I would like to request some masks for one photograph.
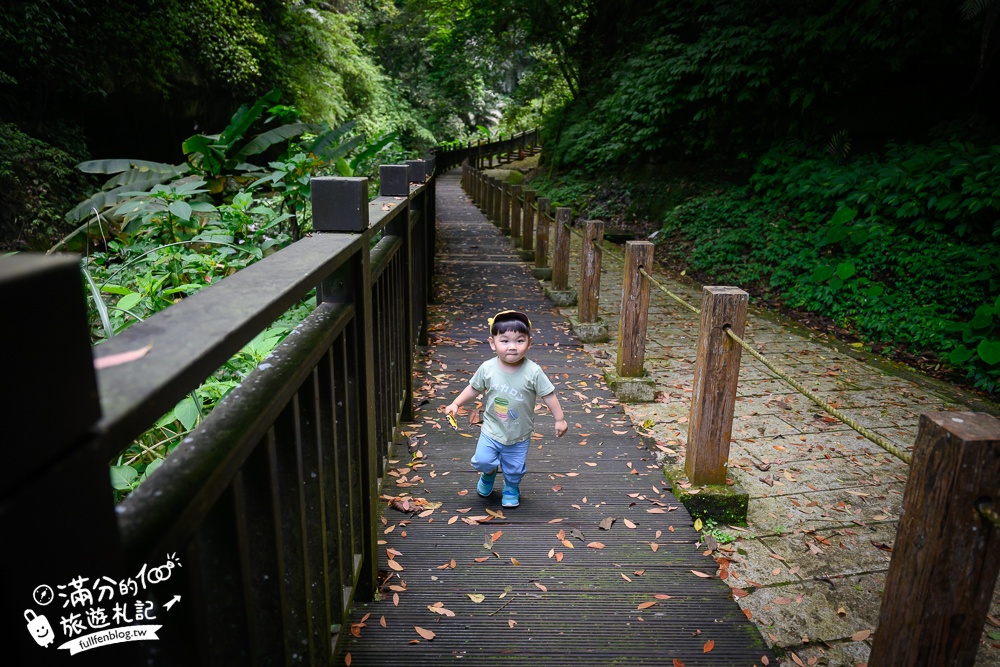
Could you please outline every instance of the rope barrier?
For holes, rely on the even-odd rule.
[[[761,354],[752,348],[727,326],[723,329],[732,339],[775,374],[827,412],[841,421],[868,439],[906,463],[910,463],[910,455],[897,447],[883,437],[868,429],[834,407],[790,377],[784,370],[770,362]]]
[[[700,314],[701,310],[686,302],[686,301],[663,286],[648,273],[640,267],[639,272],[650,280],[652,284],[665,293],[680,304],[696,314]]]
[[[1000,528],[1000,515],[996,511],[992,509],[992,502],[983,500],[977,503],[976,508],[983,517],[992,523],[996,527]]]
[[[724,330],[734,341],[776,375],[808,398],[826,412],[841,421],[866,438],[908,464],[911,456],[898,448],[885,438],[865,427],[828,403],[793,379],[787,372],[771,362],[732,331],[727,325]],[[648,273],[640,267],[639,272],[650,280],[652,284],[682,305],[697,314],[701,311],[665,288]]]

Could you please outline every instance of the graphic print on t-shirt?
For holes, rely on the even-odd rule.
[[[502,421],[513,420],[517,420],[517,416],[516,412],[510,409],[508,399],[504,397],[497,397],[494,401],[494,412],[498,419]]]

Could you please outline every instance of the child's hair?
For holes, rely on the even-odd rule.
[[[531,326],[530,321],[525,314],[519,311],[508,310],[497,313],[494,317],[489,319],[490,331],[490,336],[496,336],[505,333],[514,332],[531,336]]]

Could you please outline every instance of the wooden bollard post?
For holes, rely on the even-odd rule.
[[[602,252],[599,247],[603,240],[604,223],[600,221],[586,221],[584,228],[583,244],[581,251],[580,284],[577,316],[569,318],[574,333],[581,341],[591,343],[606,342],[609,338],[607,327],[599,318],[598,303],[599,305]],[[598,243],[597,248],[593,242]]]
[[[494,193],[494,178],[491,176],[486,176],[485,183],[484,212],[488,220],[492,220]]]
[[[535,239],[534,266],[532,270],[533,277],[539,280],[550,280],[552,276],[552,270],[549,266],[548,257],[550,218],[549,214],[550,198],[538,198],[537,203],[538,212]]]
[[[486,177],[481,170],[478,174],[478,187],[479,195],[477,201],[477,206],[481,211],[485,211],[486,183]]]
[[[545,293],[555,306],[566,307],[577,305],[577,295],[575,291],[568,289],[568,281],[571,234],[569,228],[572,212],[569,207],[557,207],[555,214],[555,243],[553,251],[551,274],[552,283],[550,288],[545,288]]]
[[[581,260],[578,317],[579,322],[584,323],[596,322],[598,318],[598,306],[600,291],[600,280],[602,257],[602,252],[595,247],[595,242],[599,247],[603,242],[603,233],[604,225],[603,221],[587,221],[584,228],[583,245],[581,252]]]
[[[502,185],[500,204],[500,228],[503,234],[510,235],[510,203],[511,187],[510,183],[505,181]]]
[[[721,286],[705,286],[703,292],[691,410],[686,451],[685,472],[693,485],[725,485],[742,348],[726,334],[724,328],[728,326],[741,338],[744,334],[749,294],[735,287]]]
[[[976,503],[982,500],[990,501],[994,510],[1000,509],[1000,420],[983,413],[955,412],[921,414],[891,560],[883,594],[878,625],[869,662],[874,667],[897,665],[973,665],[1000,567],[1000,530],[978,513]]]
[[[571,232],[568,227],[571,221],[572,209],[568,207],[558,207],[556,211],[555,224],[555,245],[553,255],[553,265],[552,290],[564,291],[568,289],[568,280]]]
[[[532,261],[534,258],[534,228],[536,212],[536,191],[527,188],[524,192],[524,203],[522,213],[521,242],[521,251],[520,256],[523,261]]]
[[[510,220],[511,236],[512,243],[515,248],[520,246],[521,240],[522,206],[522,186],[516,184],[512,189],[511,214]]]
[[[550,198],[538,198],[537,203],[538,212],[535,239],[535,268],[548,268],[548,248],[549,232],[548,215],[551,201]]]
[[[620,377],[641,377],[644,373],[644,355],[650,296],[650,281],[638,272],[642,268],[648,272],[652,267],[654,244],[646,241],[626,241],[625,263],[620,314],[616,370]]]
[[[493,198],[493,208],[492,210],[494,223],[499,227],[501,224],[502,211],[501,206],[502,193],[504,182],[498,178],[493,180],[494,187]]]

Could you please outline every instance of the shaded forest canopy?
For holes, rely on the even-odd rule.
[[[85,158],[131,158],[177,162],[182,140],[223,128],[236,108],[278,88],[283,97],[270,114],[335,127],[356,119],[355,132],[370,139],[394,132],[393,159],[419,155],[434,145],[543,125],[546,140],[545,169],[534,183],[565,203],[625,226],[643,218],[671,236],[675,261],[709,279],[727,279],[783,306],[820,313],[883,347],[901,346],[967,375],[979,387],[993,392],[1000,382],[1000,243],[1000,152],[998,139],[1000,0],[818,0],[810,1],[470,0],[11,0],[0,28],[0,226],[4,249],[45,248],[68,231],[63,215],[98,185],[74,167]]]

